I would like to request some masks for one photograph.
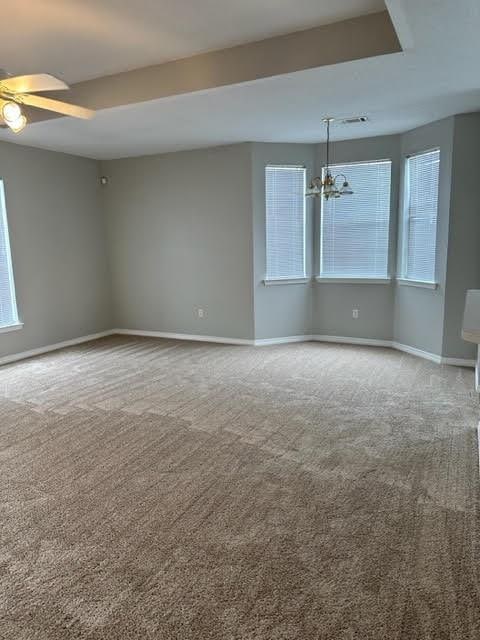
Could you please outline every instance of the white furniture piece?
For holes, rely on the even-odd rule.
[[[475,372],[475,381],[476,391],[480,393],[480,290],[476,289],[467,291],[462,330],[462,338],[467,341],[477,344],[477,360]]]

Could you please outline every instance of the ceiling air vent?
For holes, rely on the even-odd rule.
[[[354,117],[348,118],[342,120],[342,124],[349,124],[364,123],[368,121],[368,117],[366,116],[358,116]]]

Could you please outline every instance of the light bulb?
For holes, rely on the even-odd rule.
[[[2,116],[5,122],[10,125],[10,124],[15,122],[19,120],[22,116],[22,112],[20,106],[16,102],[8,101],[3,104],[2,109]]]
[[[25,128],[27,121],[26,117],[22,114],[21,114],[19,118],[12,122],[7,122],[7,123],[10,128],[14,133],[18,133],[20,132]]]

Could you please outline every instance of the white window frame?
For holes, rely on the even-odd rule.
[[[373,159],[340,162],[329,166],[332,172],[335,177],[334,167],[338,166],[379,163],[390,163],[390,189],[389,212],[388,234],[387,249],[387,273],[385,277],[367,276],[340,276],[322,275],[321,271],[323,259],[323,244],[322,239],[323,227],[324,203],[323,196],[321,196],[320,213],[319,246],[318,267],[318,274],[315,278],[315,281],[320,284],[390,284],[392,280],[390,273],[391,267],[391,258],[390,254],[391,246],[391,228],[392,220],[391,216],[392,208],[392,178],[393,162],[391,158],[377,158]],[[322,166],[322,179],[324,178],[326,166]],[[354,184],[351,189],[355,189]]]
[[[440,163],[441,161],[441,151],[439,147],[433,147],[405,155],[403,159],[403,195],[401,217],[402,215],[400,275],[397,278],[397,283],[402,286],[409,286],[434,290],[438,287],[437,274],[438,221],[438,200],[437,203],[437,213],[434,263],[433,267],[434,279],[430,281],[407,278],[408,246],[410,215],[410,175],[408,165],[410,159],[416,157],[426,154],[438,151],[440,155]]]
[[[263,281],[265,286],[295,284],[307,284],[312,279],[307,275],[306,244],[307,223],[306,216],[307,207],[305,194],[303,200],[303,276],[288,276],[275,278],[268,275],[267,267],[267,255],[268,251],[267,230],[267,221],[265,217],[265,269],[266,275]],[[264,176],[265,184],[264,191],[266,196],[266,173],[268,168],[285,169],[303,169],[304,195],[306,191],[306,166],[299,164],[283,164],[267,163],[264,168]],[[265,215],[266,217],[266,201],[265,203]]]
[[[5,187],[4,180],[0,177],[0,218],[4,230],[6,249],[6,259],[8,274],[9,287],[13,309],[13,322],[8,325],[0,325],[0,334],[17,330],[23,327],[23,323],[20,322],[19,318],[14,275],[8,221],[6,204]]]

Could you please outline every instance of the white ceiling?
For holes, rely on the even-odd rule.
[[[109,158],[161,152],[245,141],[313,142],[325,139],[321,117],[327,114],[341,117],[358,114],[368,114],[370,122],[364,125],[337,126],[333,133],[339,140],[400,132],[455,113],[480,110],[480,75],[477,70],[480,57],[480,3],[476,0],[464,0],[455,3],[452,16],[452,0],[390,0],[413,39],[414,47],[406,52],[313,69],[242,84],[101,111],[91,122],[63,118],[33,124],[16,137],[9,132],[1,132],[0,137],[19,143],[65,151],[96,158]]]
[[[0,49],[0,65],[11,73],[49,72],[71,83],[189,56],[199,53],[241,44],[373,12],[382,10],[386,7],[381,0],[242,0],[15,0],[7,10],[8,28],[2,30]]]

